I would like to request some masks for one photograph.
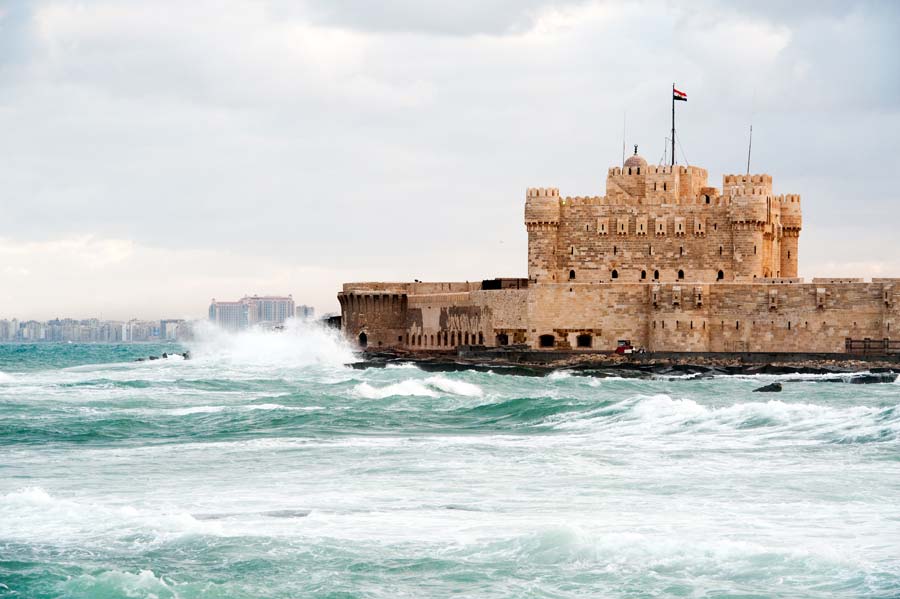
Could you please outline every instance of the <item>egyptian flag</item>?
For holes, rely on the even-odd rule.
[[[687,94],[684,92],[680,91],[673,87],[673,100],[682,101],[687,101]]]

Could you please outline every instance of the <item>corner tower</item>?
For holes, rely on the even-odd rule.
[[[560,220],[560,203],[559,190],[555,188],[529,188],[526,195],[525,214],[525,223],[528,234],[528,276],[531,281],[538,282],[551,282],[556,280],[557,266],[557,252],[558,232]]]
[[[781,251],[781,272],[783,277],[789,277],[793,278],[798,276],[798,253],[799,237],[802,226],[802,217],[800,196],[795,194],[787,194],[780,197],[782,230]]]

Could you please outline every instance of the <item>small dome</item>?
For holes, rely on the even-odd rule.
[[[631,156],[625,161],[624,166],[627,167],[636,167],[647,166],[647,160],[636,154]]]
[[[627,159],[624,164],[625,167],[644,167],[648,165],[645,159],[638,155],[638,147],[636,144],[634,147],[634,154]]]

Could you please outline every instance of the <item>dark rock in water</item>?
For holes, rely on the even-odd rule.
[[[162,355],[163,360],[168,358],[168,355],[165,351]]]
[[[782,384],[779,382],[775,382],[753,390],[753,392],[782,392]]]
[[[883,372],[881,373],[876,373],[862,374],[851,377],[848,381],[852,384],[866,384],[889,383],[895,382],[898,377],[898,373]]]
[[[142,357],[140,358],[136,358],[135,361],[140,362],[144,361],[147,359]]]
[[[306,517],[311,513],[310,510],[296,509],[285,509],[281,510],[275,510],[259,512],[259,515],[276,518],[295,518]],[[211,513],[191,514],[196,520],[217,520],[243,516],[252,515],[252,513],[244,512],[223,512],[219,513]]]
[[[276,518],[296,518],[305,517],[310,514],[310,510],[294,509],[285,509],[281,510],[274,510],[261,512],[261,515]]]
[[[186,351],[180,355],[186,360],[191,359],[191,356],[190,351]]]
[[[160,358],[157,356],[149,356],[149,360],[157,360]]]

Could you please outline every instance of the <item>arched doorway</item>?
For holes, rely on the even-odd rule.
[[[368,340],[367,335],[365,332],[361,332],[359,335],[358,339],[359,347],[363,348],[367,348]]]
[[[499,346],[504,346],[509,344],[509,338],[507,334],[503,333],[496,335],[496,344]]]

